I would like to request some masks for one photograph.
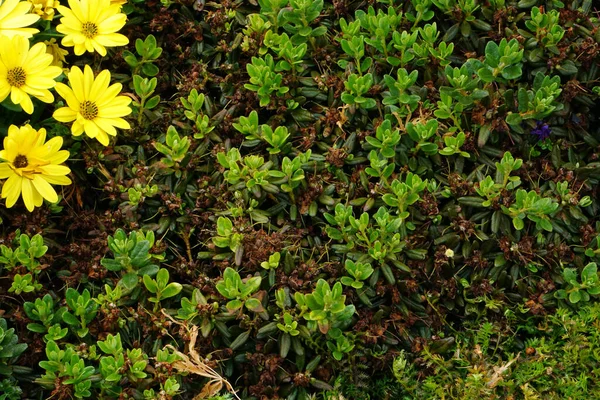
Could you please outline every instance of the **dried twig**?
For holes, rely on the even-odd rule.
[[[503,366],[494,368],[494,372],[487,384],[488,387],[492,388],[496,387],[502,378],[502,376],[514,362],[518,360],[520,353],[519,352],[515,358],[511,360]]]

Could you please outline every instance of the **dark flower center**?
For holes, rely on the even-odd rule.
[[[8,69],[7,76],[7,80],[9,84],[10,85],[14,87],[20,88],[21,86],[25,85],[26,79],[26,74],[23,68],[21,67],[16,67],[9,70]]]
[[[28,166],[28,160],[26,156],[24,155],[20,155],[20,154],[16,156],[13,162],[14,167],[19,168],[24,168]]]
[[[80,112],[83,117],[87,120],[91,120],[95,119],[98,115],[98,109],[97,105],[93,102],[89,101],[85,101],[80,104]]]
[[[95,23],[91,22],[86,22],[82,24],[82,33],[86,38],[91,39],[95,37],[98,33],[98,27]]]

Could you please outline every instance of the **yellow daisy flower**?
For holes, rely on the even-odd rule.
[[[106,47],[122,46],[129,43],[128,37],[117,33],[126,23],[127,16],[120,12],[121,6],[117,4],[111,4],[111,0],[68,0],[69,8],[59,5],[57,9],[64,17],[60,19],[61,24],[57,26],[57,31],[66,35],[62,40],[61,45],[68,47],[74,47],[75,55],[82,55],[86,50],[91,53],[95,51],[104,57],[107,53]]]
[[[38,15],[29,13],[31,6],[30,2],[15,0],[0,0],[0,35],[4,35],[10,37],[18,35],[28,38],[32,37],[32,35],[39,32],[39,29],[30,28],[26,28],[40,19]]]
[[[46,53],[46,44],[38,43],[29,49],[29,40],[22,36],[14,36],[10,38],[0,35],[0,103],[10,95],[11,101],[15,104],[20,104],[25,112],[32,115],[33,109],[32,96],[46,103],[54,102],[54,97],[48,89],[53,88],[56,83],[54,79],[62,73],[62,69],[51,65],[53,61],[52,55]]]
[[[4,183],[2,188],[1,197],[6,199],[6,208],[12,207],[21,195],[27,209],[31,212],[36,207],[41,206],[44,198],[52,203],[58,202],[58,196],[55,190],[51,185],[68,185],[72,182],[66,175],[70,173],[70,169],[61,164],[68,159],[70,153],[66,150],[60,150],[63,143],[62,137],[55,137],[46,142],[46,130],[42,127],[38,132],[29,125],[19,128],[12,124],[8,131],[8,135],[4,140],[4,148],[0,153],[0,159],[5,162],[0,162],[0,179],[7,179]]]
[[[54,112],[53,117],[60,122],[74,122],[71,129],[73,135],[78,136],[85,132],[88,137],[96,139],[105,146],[109,144],[109,136],[116,136],[117,132],[115,128],[127,129],[131,128],[128,122],[122,118],[133,111],[129,106],[131,98],[117,95],[122,91],[122,86],[119,82],[109,86],[111,77],[109,70],[102,70],[95,79],[91,68],[87,64],[83,72],[76,66],[72,67],[68,75],[70,87],[62,83],[56,85],[56,92],[65,99],[68,107],[62,107]]]

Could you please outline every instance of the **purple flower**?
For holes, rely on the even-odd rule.
[[[542,121],[537,121],[536,128],[534,128],[531,132],[531,134],[537,136],[538,140],[542,141],[546,139],[550,136],[551,132],[551,129],[548,124],[547,124]]]

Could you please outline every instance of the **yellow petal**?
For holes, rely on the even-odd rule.
[[[49,161],[53,164],[60,164],[66,161],[70,156],[70,152],[67,150],[61,150],[57,152],[54,155],[47,157],[47,161]]]
[[[75,136],[80,136],[84,131],[84,127],[83,123],[79,120],[76,120],[73,124],[71,130],[72,134]]]
[[[98,127],[94,122],[85,120],[84,125],[85,134],[91,138],[96,138],[100,131]]]
[[[85,99],[89,100],[90,98],[90,93],[94,80],[94,74],[90,66],[89,65],[85,65],[84,69],[83,78],[83,90]]]
[[[41,166],[40,169],[44,174],[54,176],[62,176],[66,175],[70,173],[70,170],[67,166],[50,164],[49,165]]]
[[[54,112],[53,114],[53,118],[60,122],[70,122],[75,120],[77,116],[77,113],[70,108],[68,107],[62,107]]]
[[[71,179],[65,176],[54,176],[42,174],[42,178],[48,182],[49,183],[55,185],[60,185],[64,186],[69,185],[72,183]]]
[[[91,87],[90,95],[89,99],[92,101],[96,101],[107,89],[110,83],[111,76],[109,70],[104,70],[99,73]]]
[[[73,15],[78,19],[82,21],[83,21],[87,20],[87,15],[84,15],[81,8],[80,2],[76,0],[69,0],[68,3]],[[56,8],[59,9],[59,12],[64,15],[62,11],[60,11],[60,8]]]
[[[110,118],[110,123],[117,127],[121,129],[131,129],[130,123],[121,118],[112,118],[111,120]]]
[[[80,104],[83,100],[82,101],[82,96],[78,96],[73,89],[69,88],[69,87],[62,83],[57,83],[55,89],[59,95],[65,99],[69,107],[73,110],[79,110]],[[77,85],[73,85],[73,82],[71,82],[72,86],[77,87]]]
[[[99,107],[103,105],[110,105],[109,103],[115,99],[117,95],[121,92],[123,86],[119,83],[116,83],[109,86],[96,100]],[[124,97],[126,96],[121,96]]]
[[[9,177],[5,182],[2,188],[2,198],[6,198],[6,207],[11,208],[15,204],[18,199],[21,192],[21,188],[22,186],[21,181],[24,179],[15,174]]]
[[[85,94],[83,82],[84,80],[83,72],[77,66],[73,66],[68,74],[68,79],[74,95],[77,98],[78,102],[84,102],[87,98]]]
[[[129,115],[133,110],[129,107],[117,106],[115,107],[104,107],[98,111],[98,116],[104,118],[117,118]]]
[[[35,202],[32,185],[29,179],[23,178],[21,181],[21,194],[26,207],[28,211],[32,212],[35,206]]]
[[[99,33],[102,35],[109,33],[117,32],[122,29],[126,22],[128,17],[124,14],[120,13],[111,16],[105,19],[99,26]]]
[[[12,175],[14,173],[13,172],[8,163],[4,162],[6,163],[0,163],[0,179],[5,179]]]
[[[129,39],[125,36],[121,34],[115,33],[106,34],[98,35],[95,39],[98,43],[104,46],[114,47],[117,46],[123,46],[129,44]]]
[[[3,81],[0,77],[0,102],[4,101],[8,96],[10,92],[10,87],[6,81]]]
[[[34,175],[34,179],[32,181],[33,185],[40,195],[45,199],[52,203],[58,202],[58,196],[56,192],[52,186],[48,182],[38,175]]]
[[[99,130],[99,132],[96,138],[102,145],[107,146],[108,146],[109,142],[109,138],[105,131]]]

